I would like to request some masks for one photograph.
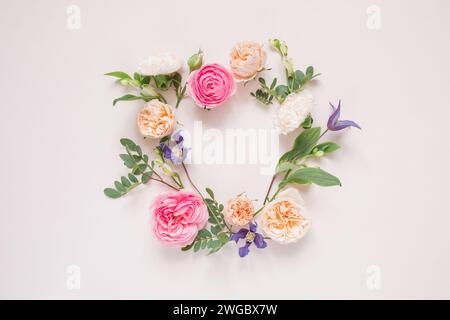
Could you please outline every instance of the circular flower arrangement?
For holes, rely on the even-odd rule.
[[[279,134],[286,135],[296,130],[300,131],[292,147],[281,156],[264,198],[259,208],[255,210],[255,202],[242,193],[222,204],[209,187],[203,193],[194,183],[184,162],[190,149],[184,145],[184,130],[177,123],[174,112],[184,98],[189,97],[200,107],[208,110],[222,107],[237,90],[237,83],[252,81],[262,72],[266,72],[265,66],[267,54],[261,44],[250,41],[239,42],[231,50],[229,57],[229,69],[217,63],[203,65],[203,52],[199,51],[187,59],[189,75],[184,83],[180,71],[183,67],[183,61],[173,54],[166,53],[148,57],[132,76],[125,72],[116,71],[105,74],[117,78],[120,84],[138,92],[126,94],[114,100],[113,105],[122,101],[142,100],[146,103],[137,114],[137,126],[142,136],[160,140],[150,156],[143,152],[142,148],[130,139],[124,138],[119,141],[126,151],[119,156],[130,172],[114,182],[114,186],[104,190],[105,195],[111,198],[120,198],[139,186],[155,181],[172,190],[155,198],[150,208],[155,238],[166,244],[180,247],[184,251],[208,250],[209,254],[215,253],[231,242],[241,243],[238,252],[241,257],[247,256],[253,246],[259,249],[266,248],[270,241],[281,244],[295,243],[306,235],[311,225],[311,220],[299,191],[291,186],[311,184],[322,186],[340,186],[342,182],[337,177],[316,166],[309,164],[308,160],[325,156],[341,147],[332,141],[320,141],[328,131],[338,131],[351,127],[361,128],[353,121],[340,119],[341,102],[336,106],[330,103],[331,111],[325,130],[313,125],[312,111],[314,100],[311,93],[304,88],[317,77],[311,65],[304,70],[295,69],[293,61],[288,55],[288,45],[278,39],[270,39],[269,46],[279,54],[286,73],[285,83],[280,84],[277,77],[268,82],[262,76],[257,79],[259,88],[250,95],[265,106],[275,105],[274,126]],[[173,108],[166,100],[163,93],[171,89],[175,91],[176,101]],[[184,185],[187,181],[191,188]]]

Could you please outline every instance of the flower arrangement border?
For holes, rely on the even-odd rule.
[[[200,49],[188,59],[189,76],[184,83],[180,71],[184,62],[171,53],[148,57],[132,76],[122,71],[109,72],[105,75],[117,78],[121,85],[134,90],[139,93],[128,93],[113,100],[113,105],[123,101],[143,100],[145,104],[138,114],[137,123],[142,136],[159,140],[159,144],[152,150],[152,157],[144,153],[142,147],[127,137],[119,140],[125,151],[119,156],[130,172],[114,182],[114,186],[104,189],[104,194],[110,198],[120,198],[140,186],[152,182],[159,183],[172,190],[155,198],[151,207],[155,237],[164,243],[181,247],[182,252],[207,250],[209,255],[215,253],[232,241],[244,243],[238,251],[240,257],[247,256],[252,245],[259,249],[266,248],[271,240],[284,244],[293,243],[304,237],[310,228],[310,219],[299,191],[289,186],[313,184],[324,187],[341,185],[339,178],[314,165],[308,163],[308,159],[324,157],[341,148],[333,141],[320,141],[328,131],[338,131],[351,127],[362,128],[353,121],[340,119],[341,101],[336,105],[329,103],[332,110],[324,131],[320,126],[313,126],[314,121],[311,111],[313,99],[306,86],[319,76],[311,65],[304,70],[295,69],[293,59],[289,57],[287,43],[278,39],[269,39],[269,46],[279,54],[285,70],[285,83],[281,84],[276,77],[268,81],[259,74],[270,70],[265,67],[266,53],[262,45],[249,41],[238,42],[230,52],[230,69],[216,63],[203,65],[203,53]],[[177,125],[173,109],[164,96],[166,91],[174,90],[176,98],[174,109],[178,108],[185,97],[190,97],[201,108],[209,110],[222,106],[238,89],[238,83],[256,80],[260,87],[250,95],[264,105],[278,104],[274,124],[280,134],[287,134],[301,128],[291,148],[280,157],[261,206],[256,210],[253,202],[244,192],[229,200],[225,205],[219,202],[211,188],[206,188],[203,193],[194,182],[184,161],[191,148],[185,146],[183,127]],[[187,189],[179,171],[182,171],[193,190]]]

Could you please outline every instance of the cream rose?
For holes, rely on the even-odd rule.
[[[285,101],[278,107],[274,119],[274,125],[276,130],[280,133],[285,135],[288,133],[293,131],[299,127],[309,115],[314,104],[314,100],[312,95],[308,90],[304,90],[297,93],[292,93],[286,97]]]
[[[288,188],[282,192],[271,202],[266,205],[262,211],[262,229],[265,235],[277,242],[284,244],[293,243],[305,236],[310,226],[310,220],[307,216],[303,205],[303,201],[300,194],[296,189]]]
[[[144,106],[140,111],[138,115],[137,122],[138,127],[142,135],[146,137],[157,138],[161,138],[171,133],[173,130],[175,123],[175,117],[172,110],[171,106],[163,103],[156,99],[153,99]]]
[[[261,45],[257,43],[248,41],[244,41],[236,44],[233,48],[230,54],[230,64],[233,75],[236,81],[247,81],[253,79],[259,71],[261,71],[264,67],[266,58],[266,54]]]
[[[169,53],[163,53],[155,56],[151,56],[144,60],[140,65],[138,70],[140,74],[151,76],[158,75],[162,75],[169,74],[173,73],[181,69],[184,61],[174,55]]]
[[[239,226],[241,227],[246,225],[252,220],[254,212],[254,207],[253,202],[244,194],[242,194],[237,197],[229,200],[226,208],[224,218],[227,223],[233,226]]]

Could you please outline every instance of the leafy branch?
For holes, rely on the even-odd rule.
[[[207,205],[209,216],[208,221],[211,225],[209,230],[206,228],[200,230],[195,240],[189,245],[182,248],[182,251],[187,251],[191,249],[195,252],[204,249],[209,249],[208,255],[219,251],[229,240],[229,234],[224,230],[228,227],[224,220],[223,212],[224,208],[223,204],[220,204],[215,200],[213,190],[206,188],[209,198],[203,198]]]
[[[303,90],[304,86],[321,74],[314,74],[314,68],[311,66],[307,67],[305,71],[297,70],[294,71],[294,67],[292,59],[288,58],[288,48],[286,43],[277,39],[269,40],[271,47],[280,53],[285,70],[287,80],[287,84],[280,84],[277,86],[277,80],[275,77],[270,86],[267,85],[265,79],[260,77],[258,80],[260,85],[260,88],[250,94],[259,101],[264,104],[267,105],[271,104],[274,97],[280,104],[283,103],[287,96],[292,93],[296,93]]]
[[[276,171],[270,183],[268,190],[264,199],[264,205],[268,202],[273,201],[280,191],[289,184],[315,184],[321,186],[341,186],[340,179],[318,167],[310,167],[303,162],[310,157],[321,157],[337,150],[341,147],[333,142],[328,141],[318,144],[318,142],[323,135],[320,127],[315,127],[306,129],[297,136],[291,149],[283,154],[280,158],[276,168]],[[279,183],[277,189],[274,194],[270,198],[270,192],[277,176],[282,173],[285,174]],[[312,119],[306,121],[301,125],[304,127],[312,123]],[[263,209],[261,208],[254,213],[255,217]]]
[[[161,176],[154,170],[154,162],[149,162],[149,158],[148,155],[142,153],[141,147],[128,138],[121,138],[120,143],[125,147],[126,153],[119,155],[125,166],[132,171],[126,176],[122,176],[119,180],[114,181],[114,187],[104,189],[104,194],[109,197],[114,199],[122,197],[137,187],[142,184],[146,184],[151,180],[153,180],[163,184],[175,190],[179,190],[179,188],[172,185],[163,180]]]
[[[151,100],[156,99],[166,104],[167,102],[163,95],[156,90],[167,91],[170,87],[174,87],[177,95],[177,106],[181,100],[185,95],[186,88],[180,88],[181,80],[181,75],[176,72],[169,75],[164,75],[146,76],[135,72],[132,77],[127,73],[120,71],[115,71],[104,74],[117,78],[119,83],[124,86],[128,86],[133,88],[139,90],[139,95],[131,94],[126,94],[113,100],[113,105],[120,101],[124,101],[143,100],[147,102]]]

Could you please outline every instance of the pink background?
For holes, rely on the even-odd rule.
[[[450,298],[450,216],[448,206],[448,190],[450,154],[448,143],[450,47],[450,1],[262,1],[10,1],[0,0],[0,85],[2,114],[0,118],[0,177],[0,298],[76,298],[286,298]],[[339,176],[343,183],[343,188],[301,188],[313,221],[311,233],[298,244],[288,246],[272,245],[263,251],[253,250],[247,259],[239,259],[236,246],[228,245],[219,255],[186,254],[159,244],[150,233],[148,207],[153,197],[166,189],[156,185],[145,188],[124,199],[110,201],[101,190],[126,171],[117,155],[122,151],[118,139],[126,135],[145,145],[136,130],[135,119],[140,102],[124,103],[113,109],[111,102],[123,90],[101,74],[116,69],[133,71],[146,55],[170,50],[185,58],[202,47],[206,61],[226,64],[231,46],[239,40],[265,41],[270,37],[278,37],[288,42],[291,55],[299,67],[313,65],[322,75],[312,91],[316,99],[315,120],[323,124],[329,112],[328,102],[343,98],[343,116],[358,121],[364,130],[346,132],[335,137],[343,149],[321,162],[323,167]],[[271,128],[270,111],[249,98],[248,93],[255,83],[240,90],[228,105],[212,112],[204,112],[185,99],[176,116],[189,128],[194,119],[202,119],[205,128]],[[191,172],[200,186],[213,188],[221,201],[245,190],[253,198],[262,198],[271,177],[260,175],[257,165],[191,166]],[[381,30],[369,30],[366,25],[368,5],[377,4],[382,10]],[[81,30],[68,30],[66,8],[72,3],[81,7]],[[73,263],[81,268],[81,289],[68,291],[66,268]],[[372,291],[367,286],[367,267],[377,265],[381,272],[381,289]],[[269,51],[268,62],[275,74],[282,75],[277,54]],[[280,142],[283,148],[290,144],[295,134]]]

